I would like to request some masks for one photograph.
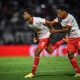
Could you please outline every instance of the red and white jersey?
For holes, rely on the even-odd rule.
[[[59,18],[53,19],[57,22],[60,22],[63,27],[67,25],[71,26],[70,32],[68,34],[69,38],[76,38],[80,37],[80,30],[77,22],[74,17],[70,14],[68,14],[68,16],[64,19],[60,19],[59,21]]]
[[[33,30],[34,28],[34,30],[38,35],[39,39],[45,38],[49,38],[51,33],[49,31],[50,29],[46,26],[44,25],[46,20],[42,18],[38,17],[33,17],[33,24],[30,24],[30,26]]]

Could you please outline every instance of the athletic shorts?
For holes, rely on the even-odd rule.
[[[44,39],[39,39],[39,41],[38,48],[43,49],[47,48],[48,44],[50,43],[50,39],[48,38],[42,38]]]
[[[78,38],[69,38],[68,41],[67,46],[67,50],[71,52],[74,52],[78,49],[80,49],[80,37]]]

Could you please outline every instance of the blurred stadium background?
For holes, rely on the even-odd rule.
[[[23,12],[26,9],[30,10],[33,16],[40,16],[40,17],[45,17],[46,19],[51,20],[56,17],[56,14],[55,13],[57,12],[55,10],[56,10],[56,8],[58,5],[65,5],[71,14],[73,14],[76,18],[80,26],[80,8],[79,8],[80,7],[80,1],[79,0],[8,0],[6,1],[6,0],[0,0],[0,53],[3,56],[7,55],[7,53],[9,54],[9,52],[11,52],[10,50],[12,49],[12,54],[14,53],[15,54],[17,55],[17,54],[20,54],[20,53],[25,55],[26,54],[26,49],[28,50],[29,47],[27,45],[32,45],[32,48],[34,46],[34,43],[33,42],[34,31],[33,30],[29,28],[27,24],[25,24],[24,20],[23,21],[22,14],[23,14]],[[57,33],[52,35],[52,40],[51,41],[52,41],[52,43],[54,43],[59,40],[63,38],[64,35],[65,35],[65,33],[63,34],[63,33]],[[63,54],[66,54],[65,47],[63,48],[63,46],[61,48],[63,48],[61,51],[63,50],[64,53]],[[56,25],[55,28],[61,28],[60,24]],[[26,47],[25,51],[23,50],[24,49],[24,46],[22,46],[22,48],[21,48],[21,46],[18,45],[26,45],[25,47]],[[22,51],[19,51],[20,49],[22,49]],[[10,46],[10,45],[14,45],[14,46]],[[21,52],[25,52],[25,54]],[[6,54],[5,51],[7,52]],[[57,56],[58,54],[56,53]],[[15,48],[15,46],[17,47]],[[15,52],[13,52],[14,50]],[[11,47],[13,47],[11,48]],[[8,48],[6,49],[6,48]],[[3,52],[1,53],[1,52]],[[6,45],[6,46],[5,45]],[[28,48],[27,47],[28,47]],[[60,52],[60,51],[59,51]],[[16,52],[16,53],[15,52]],[[11,54],[11,53],[10,53]]]
[[[39,16],[44,17],[50,20],[54,18],[55,16],[55,11],[57,6],[60,5],[64,5],[68,8],[69,12],[75,16],[80,26],[80,0],[6,0],[8,1],[4,0],[0,0],[0,43],[1,45],[8,44],[33,44],[33,31],[28,27],[29,26],[25,24],[22,17],[22,12],[23,14],[24,9],[31,9],[32,11],[33,16]],[[58,33],[54,36],[56,37],[52,40],[55,41],[63,36],[61,35],[59,35]],[[57,27],[58,28],[60,28],[59,24]]]
[[[60,5],[65,5],[70,13],[74,15],[77,20],[77,21],[80,27],[80,0],[0,0],[0,80],[20,80],[25,80],[23,77],[25,72],[29,72],[31,69],[33,59],[31,58],[34,56],[34,53],[37,46],[37,42],[35,45],[33,42],[34,31],[28,27],[27,23],[26,25],[22,17],[22,14],[25,9],[27,9],[31,10],[32,15],[35,16],[45,17],[46,19],[51,20],[56,17],[56,11],[55,11],[57,6]],[[53,58],[52,56],[67,56],[66,45],[66,43],[65,43],[62,45],[51,54],[53,55],[50,55],[43,50],[41,56],[51,56],[50,58],[45,58],[47,57],[42,58],[38,71],[40,71],[36,74],[38,74],[37,78],[34,79],[36,80],[54,80],[52,79],[57,80],[76,80],[75,78],[72,78],[73,73],[74,73],[72,68],[71,65],[66,57],[55,57]],[[62,39],[65,34],[61,33],[57,33],[52,35],[52,43],[54,43],[59,40]],[[61,28],[61,25],[59,24],[54,27],[56,28]],[[24,58],[28,56],[32,56],[32,57],[26,58]],[[16,56],[18,58],[15,58]],[[43,67],[43,68],[41,67],[42,65]],[[49,63],[50,65],[47,64]],[[56,76],[58,75],[59,77]],[[14,58],[12,58],[13,56]],[[30,60],[30,64],[29,62]],[[43,62],[44,60],[45,62]],[[43,64],[45,63],[45,65]],[[64,62],[64,66],[63,64]],[[80,61],[79,62],[80,64]],[[50,66],[51,65],[53,66]],[[79,80],[80,78],[79,79],[77,78]]]

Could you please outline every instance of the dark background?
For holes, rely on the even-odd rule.
[[[1,45],[8,44],[34,44],[33,41],[33,39],[34,31],[29,28],[28,25],[26,25],[22,17],[22,14],[25,9],[26,9],[30,10],[33,16],[39,16],[44,18],[44,17],[49,20],[51,20],[56,17],[56,14],[55,14],[57,6],[60,5],[65,5],[69,11],[70,13],[74,15],[79,25],[80,25],[80,0],[0,0],[0,43]],[[52,42],[56,42],[58,40],[62,39],[65,34],[66,33],[57,33],[53,35],[52,36]],[[55,28],[59,28],[61,27],[60,25],[56,25]]]

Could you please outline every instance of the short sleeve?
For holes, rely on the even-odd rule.
[[[67,24],[67,25],[72,26],[72,19],[68,19]]]
[[[33,17],[33,25],[38,26],[40,26],[46,23],[46,20],[43,18],[37,17]]]
[[[61,25],[64,26],[72,26],[72,19],[68,19],[66,20],[62,20]]]
[[[38,18],[38,22],[42,24],[45,24],[46,23],[46,19],[42,18]]]

